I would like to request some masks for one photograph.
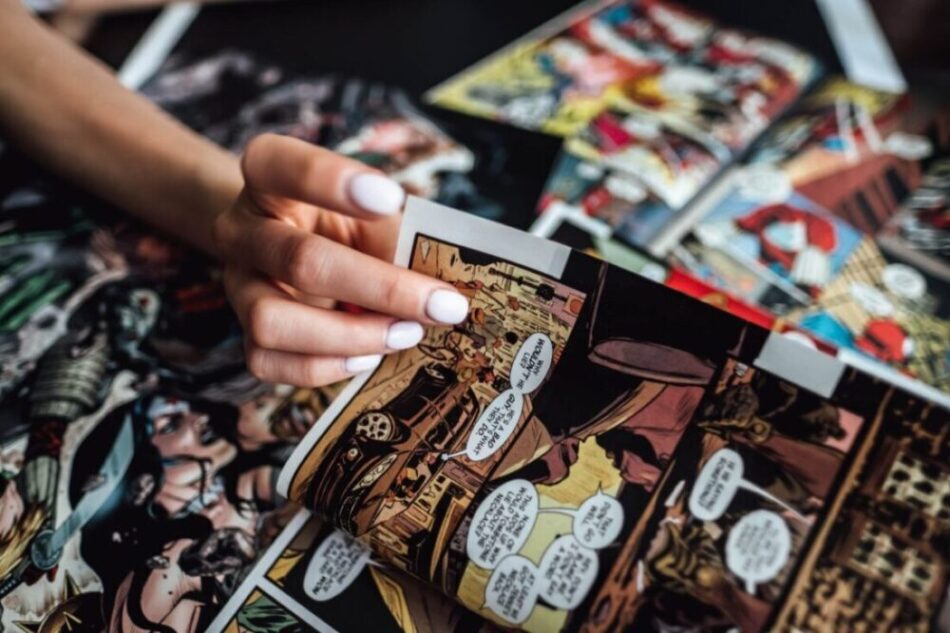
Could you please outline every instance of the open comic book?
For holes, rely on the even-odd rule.
[[[377,369],[354,380],[301,441],[279,477],[278,488],[286,497],[323,518],[322,525],[304,509],[277,540],[212,625],[212,630],[249,631],[373,628],[375,599],[356,600],[361,612],[326,608],[345,591],[361,597],[383,593],[391,621],[407,630],[487,630],[502,627],[538,631],[709,631],[933,630],[947,593],[950,533],[950,414],[945,407],[906,393],[807,346],[570,248],[411,198],[400,238],[397,263],[452,283],[472,301],[468,319],[454,328],[432,328],[419,347],[388,356]]]

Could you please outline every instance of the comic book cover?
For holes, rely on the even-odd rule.
[[[450,631],[475,633],[489,630],[486,622],[443,594],[407,575],[384,567],[373,561],[367,547],[344,532],[334,528],[306,510],[300,509],[209,628],[208,632],[255,633],[362,630],[371,622],[374,631],[398,633],[440,633]]]
[[[946,492],[950,421],[947,408],[893,387],[785,336],[766,330],[656,283],[559,245],[413,199],[407,210],[396,262],[452,283],[472,300],[468,319],[455,327],[431,329],[419,348],[388,356],[379,367],[352,382],[294,451],[278,481],[279,492],[315,511],[369,548],[365,556],[425,581],[496,625],[534,631],[821,630],[823,620],[844,629],[929,631],[945,598],[948,578]]]
[[[705,279],[776,314],[783,315],[795,308],[810,304],[841,271],[849,257],[863,239],[863,235],[844,221],[804,196],[788,189],[758,186],[761,182],[744,169],[727,174],[725,182],[718,184],[714,202],[700,210],[701,217],[692,227],[692,238],[686,240],[672,253],[683,265],[694,268]]]

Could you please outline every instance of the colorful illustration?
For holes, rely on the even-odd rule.
[[[950,385],[950,285],[904,263],[887,261],[873,241],[865,240],[853,253],[838,276],[826,286],[813,305],[788,316],[806,329],[842,348],[856,350],[945,392]]]
[[[400,244],[400,262],[455,284],[474,300],[469,318],[456,328],[432,330],[420,349],[397,353],[371,373],[353,382],[301,443],[281,474],[279,488],[363,543],[347,558],[396,567],[435,587],[495,625],[532,631],[697,630],[767,631],[789,622],[790,595],[798,596],[818,552],[812,542],[826,542],[849,491],[837,483],[860,469],[885,416],[904,415],[891,404],[909,397],[807,347],[654,282],[561,247],[417,200],[410,200]],[[916,617],[935,614],[947,585],[946,555],[924,551],[918,562],[903,565],[869,555],[865,565],[899,567],[900,583],[924,573],[914,584]],[[891,477],[903,495],[918,495],[921,511],[937,515],[938,491],[905,485],[905,474]],[[850,598],[848,607],[831,595],[829,608],[843,611],[866,598]],[[343,551],[346,538],[330,536],[333,551]],[[876,528],[861,538],[881,540],[886,532]],[[937,438],[945,436],[940,422],[927,427]],[[431,219],[449,214],[453,221],[438,227]],[[470,348],[486,356],[475,368]],[[905,459],[900,467],[931,468]]]
[[[545,28],[551,35],[510,47],[430,92],[429,99],[440,106],[566,137],[563,151],[545,189],[539,210],[542,214],[556,201],[574,205],[618,228],[618,234],[629,243],[642,247],[724,167],[797,98],[817,70],[817,63],[806,54],[780,42],[725,28],[674,4],[652,0],[614,2],[595,10],[588,7]]]
[[[164,72],[145,87],[144,93],[197,131],[237,153],[255,136],[264,133],[285,134],[324,146],[381,169],[400,183],[411,194],[438,200],[490,218],[501,214],[498,203],[481,194],[469,176],[476,164],[476,154],[447,135],[435,122],[424,116],[402,90],[354,78],[298,76],[239,51],[227,50],[215,56],[190,63],[173,58]]]
[[[935,113],[935,104],[923,94],[896,95],[872,90],[838,77],[831,77],[805,98],[790,116],[783,119],[758,142],[750,160],[751,164],[775,169],[775,176],[785,182],[780,186],[788,187],[833,213],[864,233],[875,234],[893,214],[904,199],[921,182],[921,162],[933,155],[936,145],[927,135]]]
[[[734,293],[780,314],[794,306],[783,302],[786,297],[804,304],[810,303],[840,271],[851,253],[861,241],[861,235],[847,224],[805,198],[794,193],[778,202],[754,196],[741,183],[729,192],[692,228],[696,239],[693,257],[705,264],[704,277]]]

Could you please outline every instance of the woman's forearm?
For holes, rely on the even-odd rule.
[[[231,205],[243,185],[237,158],[183,126],[153,104],[121,86],[107,67],[61,38],[20,7],[20,0],[0,0],[0,134],[44,165],[139,218],[212,254],[211,228],[215,215]]]

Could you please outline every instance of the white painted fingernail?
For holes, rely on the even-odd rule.
[[[462,322],[467,316],[469,307],[467,299],[459,293],[450,290],[438,289],[431,294],[426,304],[426,314],[435,321],[446,324],[456,324]]]
[[[424,329],[420,323],[409,321],[401,321],[392,324],[387,331],[386,340],[386,345],[388,349],[395,350],[401,350],[411,348],[417,345],[422,339],[424,335]]]
[[[345,361],[345,370],[349,373],[358,373],[370,370],[378,366],[382,360],[382,355],[369,355],[349,357]]]
[[[377,173],[361,173],[352,178],[347,185],[350,198],[356,205],[369,212],[384,215],[391,215],[399,212],[405,200],[405,193],[401,186],[391,179]]]

